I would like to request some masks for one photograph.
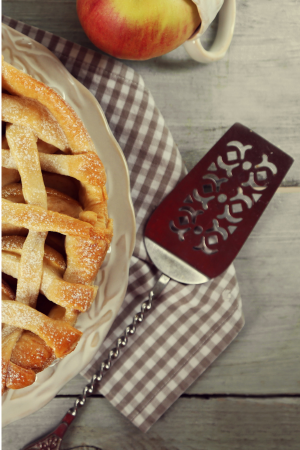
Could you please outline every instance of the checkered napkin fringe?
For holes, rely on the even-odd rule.
[[[244,324],[240,296],[234,268],[232,264],[225,273],[210,282],[200,285],[182,285],[171,280],[158,300],[154,301],[152,309],[122,352],[122,356],[114,362],[112,369],[107,373],[101,383],[100,392],[139,429],[146,432],[170,406],[211,364],[236,336]],[[131,322],[134,314],[140,310],[141,303],[146,300],[160,274],[149,260],[143,242],[143,231],[146,220],[154,209],[186,173],[180,154],[164,121],[142,79],[135,71],[112,58],[84,48],[51,34],[4,17],[5,23],[48,47],[61,61],[73,76],[91,91],[98,100],[105,113],[111,129],[126,157],[130,174],[132,199],[134,204],[137,226],[136,244],[130,267],[128,290],[120,312],[104,342],[95,357],[82,374],[89,379],[100,366],[101,361],[106,358],[110,348],[114,347],[117,339]]]

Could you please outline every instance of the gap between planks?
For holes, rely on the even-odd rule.
[[[300,193],[300,186],[280,186],[277,190],[276,192],[279,193]]]
[[[300,393],[290,394],[286,393],[282,394],[195,394],[183,393],[179,398],[190,398],[201,399],[205,400],[226,398],[231,399],[229,398],[246,399],[266,399],[287,398],[300,398]],[[55,399],[56,398],[77,398],[80,394],[76,395],[74,394],[70,395],[56,395]],[[91,394],[86,398],[102,399],[107,398],[101,394]]]

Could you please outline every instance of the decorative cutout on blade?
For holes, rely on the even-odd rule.
[[[203,235],[202,236],[199,244],[193,246],[193,250],[200,250],[206,254],[211,255],[217,252],[217,248],[211,249],[210,246],[216,246],[219,242],[217,234],[207,236],[210,233],[218,233],[225,240],[236,231],[238,225],[244,218],[237,215],[243,214],[244,208],[251,209],[255,203],[259,200],[262,194],[250,192],[246,195],[244,191],[250,188],[255,191],[260,191],[265,190],[268,186],[257,184],[254,177],[256,177],[257,181],[263,183],[268,180],[268,173],[264,168],[269,169],[274,176],[277,172],[277,168],[275,164],[271,162],[266,154],[263,154],[258,164],[254,165],[248,158],[251,154],[246,152],[252,150],[253,146],[249,144],[243,144],[239,141],[231,141],[227,143],[227,147],[235,147],[237,150],[226,151],[226,158],[228,162],[236,161],[234,164],[228,164],[224,162],[222,155],[218,155],[215,162],[211,162],[207,168],[207,172],[211,171],[218,172],[217,166],[222,170],[226,172],[226,177],[217,175],[216,173],[206,173],[201,179],[208,180],[213,184],[206,184],[204,180],[201,189],[204,195],[200,195],[198,188],[194,188],[191,193],[184,199],[183,203],[188,204],[196,202],[201,203],[202,209],[198,210],[190,206],[182,206],[177,210],[187,212],[189,216],[180,216],[178,219],[180,226],[185,228],[178,228],[172,220],[170,223],[170,230],[177,234],[180,242],[185,241],[185,235],[190,232],[195,236]],[[197,217],[208,211],[213,201],[217,201],[220,204],[224,204],[224,208],[222,213],[211,219],[210,224],[205,230],[201,225],[196,224]],[[233,177],[232,169],[236,169],[237,179],[241,173],[249,171],[252,167],[252,171],[246,175],[245,181],[235,188],[236,194],[230,197],[226,191],[226,183],[228,183],[228,179]],[[219,195],[204,196],[213,193],[214,189],[218,193],[222,191]],[[223,226],[218,222],[222,220]],[[239,174],[237,171],[239,167]]]
[[[245,157],[245,154],[247,150],[251,150],[252,149],[252,145],[246,145],[244,146],[241,142],[237,141],[232,141],[228,143],[227,146],[233,146],[237,148],[240,152],[242,161]]]
[[[210,179],[215,183],[216,187],[216,191],[218,192],[220,191],[220,187],[222,183],[224,183],[228,181],[228,179],[226,178],[219,179],[215,174],[208,174],[204,176],[203,175],[203,179]]]
[[[176,187],[154,212],[153,230],[146,229],[146,236],[202,273],[211,278],[223,272],[234,258],[240,249],[293,162],[292,158],[244,126],[237,124],[231,128]]]
[[[192,248],[195,250],[200,250],[204,253],[208,255],[210,255],[215,253],[219,250],[217,249],[215,249],[213,250],[208,247],[207,246],[205,241],[205,237],[203,236],[199,245]]]
[[[228,165],[225,163],[223,161],[221,156],[219,156],[217,160],[218,164],[220,168],[226,171],[226,174],[228,177],[232,177],[232,173],[233,169],[239,166],[239,164]]]
[[[208,202],[213,199],[215,198],[215,196],[207,197],[209,198],[203,197],[201,197],[198,192],[197,189],[194,189],[193,192],[193,196],[196,201],[201,203],[204,210],[207,210],[208,208]],[[202,212],[203,214],[203,211]]]
[[[268,160],[268,156],[264,154],[262,156],[262,162],[256,166],[258,168],[267,167],[272,171],[273,175],[277,174],[277,167],[272,163]]]
[[[245,195],[244,196],[243,189],[240,187],[239,186],[237,190],[238,192],[236,196],[231,198],[230,201],[241,200],[245,202],[247,204],[248,208],[251,208],[253,203],[252,202],[251,198]]]
[[[184,211],[190,214],[192,221],[192,223],[196,224],[196,219],[198,215],[200,215],[204,213],[202,210],[196,210],[193,208],[189,206],[186,206],[179,208],[179,211]]]
[[[253,189],[256,190],[265,190],[267,186],[261,186],[256,183],[254,179],[254,174],[252,171],[249,176],[249,178],[247,182],[242,183],[242,186],[246,187],[249,186]]]
[[[237,223],[243,220],[242,218],[236,218],[232,216],[231,215],[229,209],[229,205],[225,205],[223,214],[219,215],[217,215],[217,218],[221,219],[225,218],[228,222],[235,223]]]
[[[190,230],[190,228],[182,229],[177,228],[174,222],[175,221],[171,221],[169,225],[171,230],[172,231],[178,234],[178,238],[180,241],[184,241],[184,234]]]
[[[224,240],[226,240],[228,238],[228,234],[224,227],[223,228],[219,226],[219,222],[215,219],[213,219],[213,227],[210,229],[206,230],[206,234],[207,233],[214,231],[220,233]]]

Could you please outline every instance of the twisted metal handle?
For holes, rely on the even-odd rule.
[[[116,346],[109,351],[107,359],[102,362],[100,368],[92,377],[88,384],[84,388],[82,394],[77,397],[74,403],[74,406],[68,410],[68,413],[75,417],[79,408],[85,405],[87,397],[93,393],[96,383],[98,384],[106,373],[110,370],[113,361],[119,357],[121,348],[123,348],[127,345],[129,336],[135,334],[137,325],[143,322],[146,313],[150,311],[152,307],[152,302],[155,297],[159,296],[161,292],[169,281],[171,279],[162,273],[152,291],[150,291],[148,300],[147,300],[142,303],[140,312],[135,314],[130,325],[126,327],[123,335],[117,339]]]

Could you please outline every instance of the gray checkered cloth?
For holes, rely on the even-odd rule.
[[[182,393],[203,373],[234,339],[244,324],[240,296],[234,268],[232,264],[224,274],[203,285],[183,285],[171,280],[158,300],[154,301],[152,309],[122,352],[122,356],[116,360],[101,382],[100,391],[114,406],[142,431],[147,431]],[[135,211],[137,226],[136,244],[130,267],[128,290],[121,309],[107,337],[94,358],[81,374],[89,379],[107,356],[109,348],[114,347],[117,339],[131,322],[134,314],[140,310],[141,303],[146,300],[160,274],[148,258],[143,241],[143,232],[145,223],[153,210],[186,173],[180,154],[162,116],[155,105],[153,98],[136,72],[115,59],[84,48],[53,35],[8,18],[3,17],[5,23],[48,47],[61,61],[73,76],[92,92],[103,108],[111,129],[126,156],[131,182],[131,193]]]

